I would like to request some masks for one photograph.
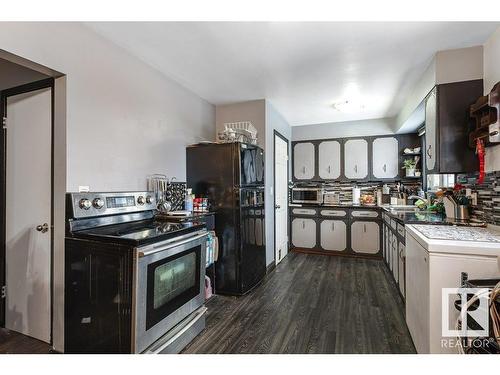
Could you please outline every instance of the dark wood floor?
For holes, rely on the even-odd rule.
[[[416,353],[404,319],[403,306],[397,288],[383,262],[376,260],[290,253],[259,287],[244,297],[217,296],[208,301],[207,327],[184,351],[184,353]]]
[[[0,354],[48,354],[52,352],[49,344],[13,331],[8,330],[0,327]]]

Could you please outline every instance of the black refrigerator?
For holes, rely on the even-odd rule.
[[[217,293],[239,295],[247,293],[262,280],[266,273],[264,186],[264,151],[258,146],[238,142],[218,144],[202,144],[186,147],[187,171],[187,184],[196,196],[208,198],[211,208],[215,212],[215,229],[219,242],[219,255],[215,267],[215,288]]]

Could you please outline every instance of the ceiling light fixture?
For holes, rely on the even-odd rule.
[[[352,112],[356,112],[365,108],[365,105],[361,103],[355,101],[349,100],[343,100],[345,101],[341,101],[333,103],[332,107],[336,110],[340,112],[345,112],[347,113]]]

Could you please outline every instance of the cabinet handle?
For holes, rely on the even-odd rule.
[[[332,231],[335,231],[335,224],[333,220],[332,223]]]
[[[427,154],[430,159],[432,157],[431,150],[431,146],[433,145],[429,145],[427,149]]]
[[[328,172],[330,175],[331,171],[331,166],[328,166]]]
[[[386,164],[384,164],[383,167],[383,171],[386,172]]]
[[[364,231],[366,234],[366,224],[364,224]]]
[[[354,171],[357,173],[358,170],[357,165],[356,166],[355,164]]]
[[[302,225],[303,229],[305,229],[305,220],[303,220]]]
[[[304,165],[302,169],[303,169],[303,174],[307,173],[306,172],[306,168]]]

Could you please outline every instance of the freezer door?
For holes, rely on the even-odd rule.
[[[240,172],[240,186],[247,186],[264,185],[264,151],[256,145],[241,144],[239,144]]]

